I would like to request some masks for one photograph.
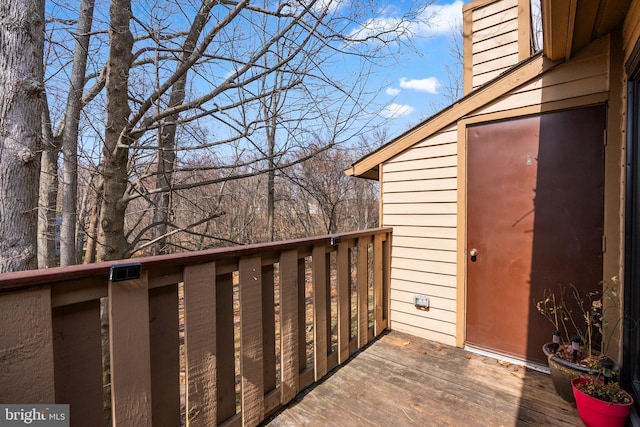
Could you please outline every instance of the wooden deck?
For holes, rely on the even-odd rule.
[[[288,406],[264,424],[270,426],[334,425],[347,426],[541,426],[547,425],[582,426],[575,408],[556,395],[548,375],[468,352],[458,348],[441,345],[397,332],[391,332],[384,335],[320,383],[297,396]]]

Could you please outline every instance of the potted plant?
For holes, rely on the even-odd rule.
[[[615,285],[618,279],[614,277],[611,282],[601,282],[602,287],[591,291],[579,291],[574,285],[564,286],[559,286],[558,291],[546,290],[542,300],[536,302],[536,308],[554,327],[552,334],[553,340],[543,346],[543,351],[547,357],[552,380],[556,392],[565,400],[571,403],[575,402],[571,381],[577,378],[599,374],[603,362],[613,362],[602,350],[602,334],[607,325],[603,315],[602,306],[603,293],[609,299],[617,297]]]
[[[587,427],[623,427],[630,412],[633,403],[633,399],[626,391],[622,390],[617,382],[610,381],[605,374],[604,380],[597,378],[577,378],[572,380],[572,384],[577,410],[580,417]],[[603,367],[603,372],[606,373],[609,368]]]

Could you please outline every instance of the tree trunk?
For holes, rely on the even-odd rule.
[[[275,145],[275,124],[270,130],[268,127],[268,162],[267,191],[267,223],[268,241],[273,242],[275,239],[275,161],[274,157]]]
[[[179,114],[175,113],[167,117],[160,129],[158,140],[158,163],[156,179],[156,188],[171,188],[175,169],[176,149],[176,133],[177,127],[176,123],[179,119]],[[152,231],[152,240],[158,240],[152,247],[152,255],[170,253],[166,243],[167,227],[169,223],[171,197],[171,191],[160,193],[155,199],[153,222],[155,226]],[[192,24],[188,35],[184,42],[177,68],[179,68],[193,52],[197,42],[203,30],[214,2],[210,0],[203,2]],[[188,73],[184,73],[172,86],[168,108],[172,108],[182,104],[185,98],[185,90]]]
[[[56,219],[56,212],[58,189],[58,159],[61,146],[61,139],[54,137],[46,99],[43,100],[42,125],[43,142],[41,158],[40,177],[38,196],[38,222],[37,253],[39,269],[53,267],[57,265],[55,249]]]
[[[87,229],[87,239],[85,255],[83,262],[86,264],[96,262],[97,252],[97,238],[99,226],[100,210],[102,202],[103,182],[99,177],[98,179],[100,180],[95,191],[95,197],[91,207]]]
[[[110,7],[110,50],[106,74],[107,116],[104,142],[102,175],[104,184],[104,189],[100,215],[98,238],[97,261],[121,259],[126,255],[128,247],[124,232],[124,218],[127,205],[123,199],[127,186],[128,179],[127,168],[130,137],[127,128],[130,109],[128,102],[128,78],[132,60],[133,39],[129,26],[132,16],[130,0],[112,0]]]
[[[37,196],[39,165],[39,153],[41,142],[41,119],[43,86],[44,0],[1,0],[0,5],[0,76],[0,160],[0,254],[0,273],[37,268]]]
[[[76,227],[77,217],[77,160],[79,120],[82,107],[82,97],[84,86],[88,51],[94,6],[94,0],[82,0],[80,8],[74,53],[72,71],[66,109],[62,148],[63,156],[62,205],[62,221],[60,231],[60,266],[72,265],[77,263],[77,253],[76,249],[77,243]]]

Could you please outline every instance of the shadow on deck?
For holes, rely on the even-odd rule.
[[[270,426],[331,425],[350,426],[402,426],[406,425],[427,426],[538,426],[549,425],[582,426],[575,408],[557,396],[548,375],[521,367],[504,363],[457,348],[443,345],[398,332],[391,332],[384,335],[335,371],[322,382],[302,392],[287,406],[264,424]]]

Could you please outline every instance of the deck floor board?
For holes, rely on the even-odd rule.
[[[395,331],[384,335],[319,384],[301,393],[285,408],[264,424],[270,426],[392,426],[542,426],[548,425],[582,426],[575,408],[555,394],[550,377],[545,374],[505,363],[457,348],[439,344]]]

